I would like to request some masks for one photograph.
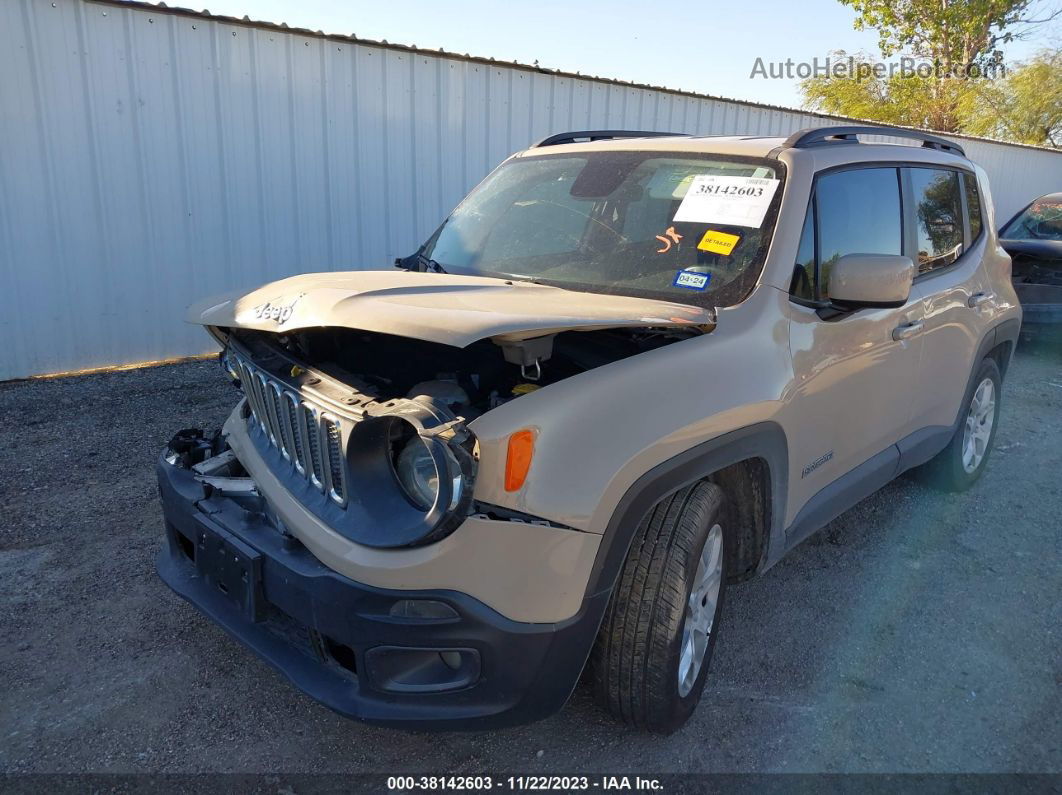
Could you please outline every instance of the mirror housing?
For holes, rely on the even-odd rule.
[[[841,257],[833,264],[828,279],[828,293],[831,303],[854,308],[870,307],[885,308],[902,306],[908,301],[915,273],[914,263],[909,257],[897,255],[863,254],[849,254]]]

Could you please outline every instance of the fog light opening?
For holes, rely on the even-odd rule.
[[[395,602],[389,609],[389,617],[403,619],[410,619],[416,621],[444,621],[457,619],[458,615],[455,610],[445,603],[433,600],[413,599],[406,599]]]
[[[456,671],[460,669],[462,665],[462,656],[459,652],[453,651],[443,651],[439,655],[443,662],[445,664],[452,670]]]
[[[373,685],[381,691],[403,693],[418,693],[441,692],[462,689],[473,685],[480,679],[481,665],[478,650],[467,648],[420,648],[383,646],[369,649],[365,655],[366,675]]]

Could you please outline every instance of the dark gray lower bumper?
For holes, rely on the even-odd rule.
[[[546,717],[564,705],[579,677],[605,607],[607,593],[586,600],[576,617],[561,624],[528,624],[511,621],[467,595],[450,591],[400,591],[379,589],[355,582],[325,567],[298,542],[279,533],[263,513],[247,510],[231,498],[206,495],[190,471],[159,460],[158,474],[168,540],[157,560],[158,575],[176,592],[273,665],[307,694],[342,714],[373,723],[416,728],[472,729],[516,725]],[[420,684],[396,684],[391,674],[396,660],[438,660],[437,651],[458,650],[451,658],[462,660],[448,685],[436,687],[427,668]],[[395,602],[422,599],[445,605],[454,613],[445,619],[402,618],[390,615]],[[215,557],[231,552],[228,572],[219,560],[208,560],[210,571],[204,570],[203,541],[215,545]]]

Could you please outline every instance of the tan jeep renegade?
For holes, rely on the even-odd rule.
[[[404,727],[470,728],[509,725],[545,717],[564,705],[585,667],[598,701],[623,721],[665,733],[684,724],[701,697],[727,584],[760,573],[837,515],[913,466],[945,489],[968,489],[985,468],[998,420],[1002,382],[1021,324],[1007,256],[998,246],[986,175],[952,142],[908,130],[844,127],[800,131],[789,138],[701,137],[606,131],[559,134],[509,158],[484,180],[399,270],[311,273],[207,301],[190,312],[224,346],[220,361],[243,396],[218,435],[180,431],[164,452],[158,469],[168,539],[157,566],[167,583],[319,701],[357,719]],[[881,134],[908,144],[867,143]]]

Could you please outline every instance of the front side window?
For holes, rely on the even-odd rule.
[[[460,204],[424,248],[423,255],[448,273],[524,279],[570,289],[647,297],[707,306],[730,306],[743,300],[758,280],[773,230],[783,180],[777,162],[717,155],[636,151],[598,151],[571,155],[546,155],[514,158],[498,168]]]
[[[827,299],[829,275],[833,265],[842,255],[855,254],[902,254],[902,235],[901,204],[898,172],[896,168],[860,168],[824,175],[817,180],[815,191],[819,246],[818,288],[820,298]]]
[[[951,264],[962,254],[964,234],[958,171],[915,167],[910,169],[916,215],[918,273],[922,274]]]
[[[1006,226],[1000,233],[1001,238],[1024,240],[1062,240],[1062,198],[1042,197],[1034,202]]]

